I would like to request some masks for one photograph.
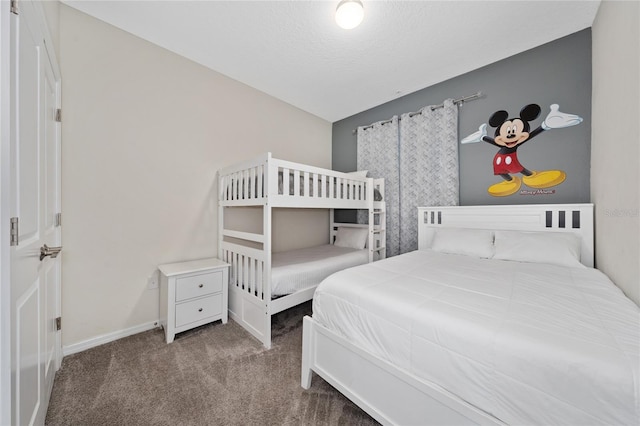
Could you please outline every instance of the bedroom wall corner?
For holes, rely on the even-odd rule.
[[[269,151],[276,157],[323,167],[331,167],[331,123],[312,115],[63,4],[59,6],[60,24],[60,57],[63,79],[62,173],[63,235],[64,252],[63,261],[62,308],[64,320],[63,343],[64,348],[84,348],[104,336],[121,336],[123,332],[157,321],[159,314],[159,294],[157,289],[147,289],[147,281],[159,264],[217,256],[217,212],[216,174],[219,169]],[[307,211],[277,219],[305,232],[276,235],[279,249],[295,248],[299,244],[315,245],[328,242],[328,211]]]
[[[640,305],[640,268],[638,262],[640,258],[640,158],[640,80],[640,2],[602,1],[592,29],[593,50],[592,139],[591,172],[591,199],[595,206],[596,266],[610,277],[636,304]]]

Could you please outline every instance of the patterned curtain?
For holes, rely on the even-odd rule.
[[[402,114],[400,124],[400,254],[418,249],[417,206],[428,206],[459,205],[458,138],[458,110],[452,99],[444,101],[444,107],[435,109],[429,106],[423,108],[419,114]]]
[[[414,250],[418,248],[417,206],[459,205],[458,137],[457,132],[458,109],[452,100],[445,100],[444,107],[434,109],[430,106],[424,107],[419,113],[403,114],[400,121],[396,115],[389,121],[379,122],[369,126],[359,127],[357,131],[357,170],[368,170],[371,177],[385,177],[386,224],[387,230],[386,252],[388,257]],[[366,212],[358,213],[358,223],[366,223]]]
[[[391,119],[368,126],[357,128],[357,170],[369,170],[368,177],[385,178],[385,193],[384,198],[386,202],[386,256],[393,256],[400,253],[399,226],[399,172],[398,118],[396,115]],[[359,211],[358,216],[358,223],[367,223],[369,217],[365,211]]]

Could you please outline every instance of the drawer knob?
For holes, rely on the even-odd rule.
[[[203,284],[199,284],[199,288],[203,288],[204,285]]]
[[[199,308],[198,311],[198,312],[202,312],[203,310],[203,308]]]

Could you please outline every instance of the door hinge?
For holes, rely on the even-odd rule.
[[[55,319],[55,323],[56,331],[60,331],[61,329],[61,317],[56,317]]]
[[[55,121],[57,122],[61,122],[62,120],[61,114],[61,110],[62,109],[58,108],[55,113]]]
[[[56,227],[60,227],[62,223],[62,218],[61,213],[56,213],[54,219],[54,226]]]
[[[10,12],[16,15],[18,15],[18,9],[17,0],[11,0],[10,5]]]
[[[10,246],[17,246],[19,243],[19,229],[18,231],[19,223],[19,218],[17,217],[12,217],[10,220]]]

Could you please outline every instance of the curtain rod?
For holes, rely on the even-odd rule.
[[[477,92],[477,93],[454,100],[453,103],[461,106],[467,101],[478,99],[484,96],[484,93],[481,91]],[[429,107],[432,111],[436,109],[444,107],[444,103],[437,105]],[[423,112],[419,111],[417,112],[413,112],[409,113],[409,117],[413,117],[413,116],[421,114]],[[373,127],[373,124],[363,127],[363,130],[365,130]],[[380,123],[383,125],[392,122],[392,120],[388,120]],[[352,131],[353,135],[357,133],[357,129]],[[397,119],[401,121],[401,116]]]

